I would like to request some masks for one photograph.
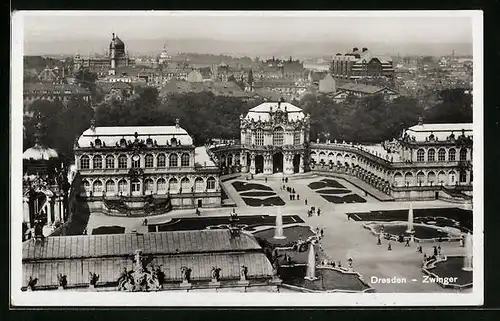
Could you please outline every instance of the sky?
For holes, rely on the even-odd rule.
[[[83,48],[76,48],[80,50],[95,50],[94,42],[100,41],[104,47],[108,44],[113,31],[125,42],[131,42],[127,49],[139,52],[141,48],[131,48],[131,44],[136,40],[158,40],[160,49],[163,43],[172,40],[192,40],[196,39],[213,40],[224,42],[266,42],[279,43],[310,42],[353,43],[361,48],[364,43],[380,42],[390,46],[420,43],[431,44],[472,44],[472,19],[463,15],[459,16],[428,16],[410,17],[394,16],[377,17],[369,16],[328,16],[324,11],[313,16],[299,16],[293,12],[281,13],[216,13],[198,12],[152,13],[140,16],[124,13],[118,16],[99,12],[99,16],[74,13],[70,16],[49,14],[24,16],[24,35],[25,51],[51,49],[56,50],[66,42],[72,46],[74,42],[79,42]],[[60,48],[66,51],[70,48]]]

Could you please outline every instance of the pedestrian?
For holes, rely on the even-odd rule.
[[[146,219],[144,219],[144,226],[147,226],[148,224],[148,220]]]
[[[377,239],[377,245],[381,245],[381,241],[380,234]]]
[[[318,208],[317,211],[317,215],[320,216],[321,212],[320,208]]]
[[[288,183],[288,177],[285,177],[285,183]]]
[[[316,229],[316,235],[319,235],[320,230],[318,226]]]
[[[441,246],[439,245],[437,249],[438,256],[442,255],[441,254]]]
[[[388,251],[391,251],[392,249],[392,245],[390,241],[388,244]]]
[[[437,256],[438,254],[438,250],[436,246],[434,246],[433,249],[434,256]]]
[[[292,188],[292,193],[295,194],[295,190],[296,189]]]
[[[289,199],[291,202],[292,198],[292,195],[290,193],[289,195]]]
[[[410,238],[407,238],[406,240],[405,247],[410,247],[410,243],[408,242],[410,242]]]
[[[298,193],[297,196],[297,200],[300,200],[300,197]]]
[[[418,247],[418,252],[421,253],[422,253],[423,249],[422,251],[422,247],[420,244]]]
[[[308,205],[307,200],[306,198],[305,200],[305,205],[307,206]]]
[[[265,183],[267,183],[267,177],[265,177]]]
[[[323,238],[324,234],[324,230],[323,227],[320,231],[321,238]]]
[[[424,254],[423,258],[423,262],[426,263],[428,259],[427,254]]]

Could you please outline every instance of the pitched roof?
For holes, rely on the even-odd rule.
[[[90,95],[90,91],[77,85],[67,84],[62,84],[40,83],[28,83],[24,85],[24,94],[33,94],[37,91],[39,92],[36,94],[43,94],[44,90],[51,94],[67,94],[68,91],[71,94],[86,94]]]
[[[426,138],[430,136],[431,132],[439,141],[444,141],[453,133],[457,139],[462,133],[462,129],[465,136],[473,136],[473,123],[436,123],[434,124],[429,124],[415,125],[409,128],[405,131],[410,137],[414,136],[416,141],[425,141]]]
[[[97,258],[115,256],[125,256],[132,255],[137,250],[142,250],[142,254],[183,254],[225,252],[255,250],[260,250],[261,248],[253,236],[242,232],[239,237],[231,237],[229,230],[208,230],[174,231],[140,234],[116,234],[49,237],[45,239],[44,243],[28,241],[23,242],[23,261],[38,260],[48,260],[82,258]]]
[[[281,102],[278,107],[278,102],[265,102],[255,107],[251,108],[245,118],[248,119],[259,120],[264,121],[268,121],[271,117],[270,113],[277,111],[279,106],[279,110],[286,111],[289,120],[294,121],[303,119],[305,116],[301,108],[298,107],[286,102]]]
[[[359,92],[369,94],[374,94],[381,91],[385,89],[395,92],[394,90],[387,87],[381,87],[369,85],[353,83],[347,83],[345,84],[339,85],[337,88],[340,90]]]
[[[90,147],[90,143],[98,138],[108,146],[115,146],[123,138],[133,141],[136,139],[134,135],[137,131],[139,139],[145,139],[150,138],[157,141],[160,146],[174,137],[179,141],[181,145],[188,146],[193,145],[193,140],[184,128],[173,126],[119,126],[115,127],[95,127],[95,131],[90,128],[84,131],[78,140],[79,147]]]

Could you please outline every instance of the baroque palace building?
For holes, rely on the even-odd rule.
[[[375,192],[374,196],[382,200],[407,199],[433,199],[437,198],[460,201],[470,200],[472,196],[472,158],[473,136],[471,123],[457,124],[426,124],[420,119],[418,124],[405,130],[401,136],[378,145],[365,145],[333,141],[319,142],[309,142],[309,116],[304,114],[301,109],[288,103],[282,101],[274,103],[268,102],[251,109],[246,116],[241,116],[241,144],[211,146],[210,153],[223,171],[239,171],[254,174],[267,174],[281,173],[287,175],[309,171],[346,178],[354,183],[359,182],[370,185]]]
[[[265,102],[253,108],[245,115],[240,117],[241,135],[241,150],[238,157],[228,156],[225,161],[232,165],[235,159],[239,158],[244,172],[248,171],[253,174],[263,173],[270,174],[281,172],[285,174],[303,173],[305,169],[307,145],[309,140],[309,117],[304,114],[301,109],[289,103],[281,101],[275,103]]]
[[[74,147],[77,170],[81,177],[81,185],[80,196],[85,198],[90,207],[108,214],[125,215],[143,214],[150,215],[168,211],[172,208],[219,207],[222,199],[219,184],[219,168],[212,166],[211,161],[199,164],[195,158],[196,150],[191,137],[179,124],[178,119],[175,126],[121,127],[95,127],[94,124],[79,137]]]

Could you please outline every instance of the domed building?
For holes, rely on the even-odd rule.
[[[36,142],[34,146],[26,150],[23,154],[23,229],[23,235],[25,235],[25,230],[29,228],[34,228],[39,234],[43,233],[44,237],[50,235],[54,230],[57,227],[65,221],[67,216],[67,204],[69,184],[65,177],[65,171],[60,161],[59,156],[56,150],[43,145],[40,141],[40,124],[37,125]]]
[[[129,66],[133,62],[130,60],[123,41],[114,33],[112,35],[112,39],[109,45],[109,52],[107,56],[103,57],[83,57],[79,54],[75,55],[74,60],[74,70],[75,72],[81,69],[86,69],[101,75],[114,74],[116,69],[123,66]]]

